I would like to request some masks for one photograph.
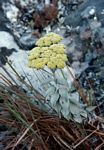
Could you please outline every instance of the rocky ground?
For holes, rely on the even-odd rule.
[[[30,49],[35,46],[37,39],[45,33],[50,31],[55,32],[63,36],[65,40],[61,41],[66,45],[66,52],[68,56],[70,64],[74,69],[76,73],[76,77],[80,77],[81,84],[85,87],[90,87],[85,79],[93,81],[93,88],[97,84],[98,90],[100,82],[103,84],[104,78],[103,76],[104,72],[104,41],[104,2],[101,0],[98,1],[94,0],[90,1],[90,0],[61,1],[54,6],[54,4],[48,8],[44,8],[44,4],[33,1],[28,2],[28,0],[26,2],[22,1],[17,1],[9,0],[11,1],[4,0],[6,1],[0,1],[0,8],[1,6],[0,13],[1,18],[0,27],[0,38],[1,36],[0,46],[1,48],[0,55],[1,60],[4,66],[6,61],[4,58],[5,56],[9,56],[8,58],[17,70],[22,76],[23,73],[20,66],[25,70],[27,75],[32,76],[30,72],[31,72],[26,65],[27,61],[27,54]],[[42,16],[43,20],[39,22],[37,18],[38,12],[41,18],[42,12],[47,13],[48,11],[47,19]],[[53,10],[57,12],[51,17]],[[103,85],[100,93],[103,93]]]
[[[31,79],[33,83],[38,81],[33,79],[33,71],[27,67],[27,57],[28,51],[35,46],[37,39],[46,33],[51,31],[59,34],[63,36],[65,40],[61,41],[66,45],[66,51],[71,66],[75,71],[76,75],[76,79],[79,80],[80,84],[85,90],[86,94],[92,99],[94,99],[93,103],[99,103],[104,101],[104,0],[76,0],[58,1],[60,2],[54,1],[53,5],[48,7],[44,7],[44,3],[38,3],[40,2],[30,0],[30,2],[26,1],[5,0],[1,0],[0,3],[0,60],[3,66],[11,72],[6,64],[7,58],[21,76],[24,76],[23,70],[25,70],[26,75]],[[102,104],[101,109],[103,116],[104,114],[104,107]],[[5,73],[0,67],[0,72]],[[38,90],[39,85],[36,84]]]

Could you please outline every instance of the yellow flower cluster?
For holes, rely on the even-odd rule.
[[[58,43],[62,38],[58,35],[54,33],[50,33],[48,34],[44,37],[38,40],[37,43],[38,47],[33,48],[30,52],[28,58],[29,61],[28,62],[29,67],[35,68],[38,69],[42,69],[46,66],[45,65],[49,66],[47,67],[51,69],[60,68],[64,68],[65,66],[65,61],[67,61],[67,57],[65,53],[64,54],[65,50],[65,46],[62,44],[58,44]],[[54,42],[55,38],[57,39],[55,43],[55,40]],[[51,37],[51,43],[50,40],[50,36]],[[45,40],[46,38],[47,40],[46,42]],[[54,39],[53,42],[52,39],[53,39]],[[44,42],[43,41],[44,38]]]
[[[47,34],[46,35],[46,36],[39,39],[36,43],[37,46],[41,47],[46,46],[50,46],[50,45],[59,43],[62,39],[62,37],[57,34],[53,33],[49,33]]]

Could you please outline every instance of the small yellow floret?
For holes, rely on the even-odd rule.
[[[59,61],[57,64],[57,68],[61,68],[60,69],[65,67],[65,62],[63,61]]]
[[[51,32],[52,33],[49,33],[45,36],[50,37],[54,39],[58,39],[57,40],[54,40],[53,41],[53,45],[55,41],[56,44],[56,41],[58,42],[57,43],[61,41],[63,38],[59,35],[55,33]]]
[[[43,63],[46,64],[49,62],[49,58],[43,58]]]
[[[30,60],[34,59],[34,57],[35,56],[31,55],[29,56],[28,57],[29,61]]]
[[[56,67],[56,65],[52,62],[48,62],[47,64],[48,68],[53,69],[57,68]]]
[[[36,63],[35,66],[36,69],[43,69],[44,68],[44,64],[42,63]]]
[[[44,40],[45,39],[41,38],[36,42],[36,45],[40,47],[44,46]]]
[[[50,46],[52,43],[50,39],[51,38],[46,37],[44,40],[44,46]]]
[[[46,51],[50,48],[48,47],[42,47],[41,50],[42,48],[42,52]]]
[[[64,61],[68,61],[67,55],[65,54],[62,55],[62,60]]]

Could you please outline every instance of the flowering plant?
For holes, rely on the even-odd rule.
[[[72,68],[68,67],[65,62],[67,61],[67,57],[65,53],[65,47],[64,45],[59,43],[62,39],[62,37],[54,33],[48,33],[47,35],[39,39],[36,44],[37,46],[30,51],[28,58],[28,63],[29,67],[33,68],[40,69],[44,70],[45,66],[49,68],[51,72],[51,76],[50,79],[46,79],[45,81],[41,81],[41,85],[43,86],[45,90],[45,96],[47,101],[48,99],[51,106],[57,113],[60,117],[62,116],[67,119],[72,119],[78,122],[80,122],[84,119],[82,118],[87,118],[87,112],[84,105],[80,100],[80,97],[77,91],[73,90],[73,84],[72,86],[73,78],[74,77],[70,76],[70,71],[72,75],[75,76],[72,70]]]

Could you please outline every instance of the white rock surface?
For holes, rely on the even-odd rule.
[[[88,18],[93,15],[97,13],[96,12],[95,6],[88,6],[81,14],[82,18]]]
[[[12,23],[17,21],[17,17],[19,12],[19,10],[16,6],[9,3],[3,3],[2,7],[5,12],[6,16]]]
[[[16,44],[12,35],[10,35],[10,33],[4,31],[0,31],[0,47],[7,47],[9,49],[13,48],[17,50],[18,49],[19,49],[18,45]]]
[[[89,12],[90,15],[94,15],[95,13],[95,9],[93,7]]]
[[[1,31],[0,34],[1,39],[0,42],[0,47],[8,47],[6,48],[11,49],[13,48],[17,50],[17,52],[13,52],[11,56],[7,58],[9,59],[8,60],[12,63],[12,65],[16,70],[19,74],[21,76],[26,76],[24,75],[26,74],[33,85],[33,86],[41,92],[42,92],[42,87],[41,89],[39,81],[37,77],[37,76],[39,77],[40,76],[40,72],[34,69],[34,70],[29,68],[27,65],[27,61],[28,51],[22,50],[20,49],[14,40],[13,36],[8,33],[9,32]],[[4,67],[5,67],[5,68],[9,73],[17,82],[18,83],[20,84],[20,82],[18,82],[17,77],[16,77],[14,72],[13,71],[8,65],[7,63]],[[0,66],[0,73],[1,73],[6,77],[8,78],[8,76],[2,68]],[[28,81],[27,78],[26,81]],[[1,79],[0,81],[1,83]],[[25,71],[25,74],[24,73]]]

